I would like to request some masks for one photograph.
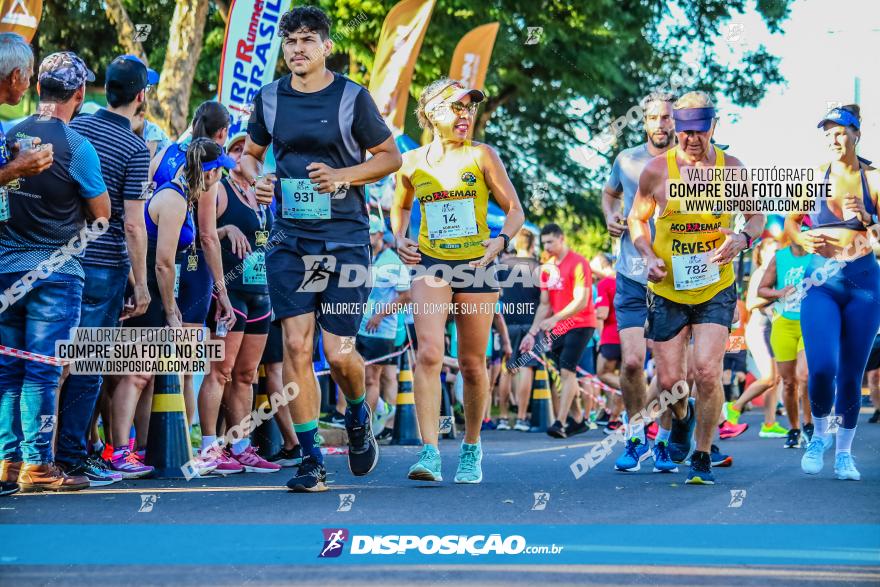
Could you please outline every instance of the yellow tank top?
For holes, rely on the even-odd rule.
[[[487,221],[489,190],[475,156],[475,147],[469,141],[454,156],[448,157],[438,166],[433,166],[425,162],[414,170],[411,177],[421,212],[421,221],[418,238],[420,252],[432,257],[449,260],[468,260],[482,257],[484,249],[480,243],[491,236]]]
[[[721,246],[725,239],[719,228],[729,228],[731,224],[731,214],[695,213],[680,212],[681,200],[668,199],[665,210],[655,221],[656,230],[653,245],[654,252],[665,262],[667,274],[661,282],[648,284],[654,293],[677,303],[695,305],[709,300],[734,282],[734,273],[731,263],[719,266],[710,262],[713,250]],[[666,152],[666,157],[669,181],[674,181],[682,179],[676,157],[676,148]],[[715,167],[724,166],[724,152],[716,147]]]

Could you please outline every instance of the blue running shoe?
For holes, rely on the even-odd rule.
[[[677,463],[681,463],[686,460],[693,446],[693,438],[696,425],[695,398],[688,398],[686,418],[679,420],[673,417],[669,440],[669,447],[672,460]]]
[[[409,469],[408,478],[413,480],[442,482],[441,467],[441,459],[438,450],[432,445],[425,444],[419,454],[419,461]]]
[[[842,480],[849,480],[860,481],[860,473],[855,467],[853,458],[850,453],[840,453],[836,455],[834,470],[836,478]]]
[[[816,435],[810,441],[804,454],[801,463],[802,471],[807,474],[817,474],[821,472],[824,465],[824,454],[829,448],[831,443],[829,438],[827,443],[820,437]]]
[[[702,485],[715,485],[715,480],[712,472],[710,454],[703,452],[695,451],[691,458],[691,467],[685,482],[687,484]]]
[[[671,459],[668,449],[668,443],[663,441],[655,443],[652,451],[654,463],[653,472],[657,473],[678,472],[678,467]]]
[[[460,449],[459,464],[454,479],[455,483],[476,484],[482,482],[482,473],[481,468],[482,452],[481,447],[479,442],[475,444],[467,444],[463,442]]]
[[[615,469],[619,471],[632,472],[640,471],[640,462],[650,456],[649,447],[643,443],[639,437],[627,439],[624,452],[615,462]]]

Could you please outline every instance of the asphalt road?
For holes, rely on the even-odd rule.
[[[782,449],[783,439],[758,439],[759,414],[749,412],[743,419],[752,425],[742,438],[717,443],[735,459],[732,467],[716,469],[716,486],[685,486],[685,466],[676,474],[652,474],[648,460],[640,473],[622,474],[611,470],[619,448],[603,464],[576,480],[568,465],[605,437],[599,429],[562,442],[537,433],[485,432],[482,485],[456,485],[451,481],[457,462],[458,441],[442,441],[444,483],[431,484],[406,480],[406,471],[416,458],[417,447],[382,447],[380,464],[371,476],[356,479],[348,472],[346,456],[325,457],[333,491],[307,495],[289,493],[283,486],[292,470],[187,481],[133,481],[71,494],[17,495],[0,500],[0,525],[26,524],[21,533],[30,539],[42,529],[31,525],[123,525],[122,544],[95,541],[94,549],[127,550],[125,531],[134,537],[153,526],[188,528],[196,557],[203,541],[232,544],[224,566],[199,566],[199,558],[185,561],[197,566],[169,566],[139,551],[130,552],[129,564],[70,564],[43,566],[23,564],[0,539],[0,585],[77,584],[264,584],[407,583],[508,583],[750,585],[771,582],[781,584],[880,584],[880,558],[872,551],[853,564],[828,565],[803,554],[801,563],[791,565],[781,553],[797,553],[823,541],[822,530],[796,531],[790,525],[809,524],[831,528],[842,525],[870,525],[880,535],[880,425],[867,424],[865,411],[856,437],[854,455],[863,478],[861,482],[844,482],[833,479],[831,453],[826,456],[826,470],[818,477],[806,477],[798,469],[802,451]],[[308,567],[316,562],[312,554],[295,565],[260,565],[268,546],[246,526],[256,524],[276,527],[317,525],[325,527],[419,525],[427,531],[439,526],[480,525],[529,528],[580,525],[576,530],[596,542],[608,537],[607,562],[593,553],[572,564],[451,566],[408,565]],[[729,528],[730,543],[705,545],[709,550],[683,545],[674,561],[652,546],[665,546],[673,528],[688,525],[723,538]],[[754,537],[779,546],[779,558],[756,555],[753,562],[741,555],[732,566],[727,550],[748,547]],[[341,494],[354,495],[350,511],[340,511]],[[47,540],[34,542],[52,544],[55,527],[45,526]],[[544,509],[536,508],[536,493],[547,494]],[[227,525],[242,525],[242,532],[228,532]],[[626,555],[627,545],[646,545]],[[88,542],[94,534],[84,531],[82,539]],[[153,507],[144,512],[145,495]]]

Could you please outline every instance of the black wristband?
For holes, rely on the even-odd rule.
[[[741,231],[739,234],[743,235],[746,239],[747,243],[746,246],[746,250],[751,248],[753,240],[751,236],[745,231]]]
[[[505,252],[508,248],[510,243],[510,238],[509,236],[502,232],[497,235],[504,239],[504,248]]]

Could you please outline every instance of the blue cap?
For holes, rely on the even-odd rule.
[[[715,108],[709,107],[704,107],[702,108],[692,108],[674,109],[673,114],[676,132],[692,131],[703,132],[709,131],[716,116]]]
[[[87,82],[95,81],[94,73],[87,67],[84,61],[73,52],[69,51],[52,53],[41,62],[38,78],[39,83],[52,82],[61,86],[66,90],[74,90],[80,88]]]
[[[222,149],[220,155],[215,159],[211,161],[202,162],[202,171],[205,172],[221,167],[228,169],[234,169],[236,165],[235,161]]]
[[[860,129],[860,123],[858,117],[851,112],[842,108],[834,108],[828,112],[822,120],[818,123],[817,128],[821,128],[825,122],[831,122],[843,126],[851,126],[858,130]]]

